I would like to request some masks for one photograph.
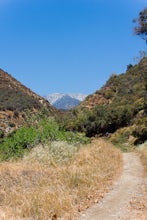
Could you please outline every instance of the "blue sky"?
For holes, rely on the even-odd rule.
[[[145,50],[146,46],[144,41],[140,37],[133,35],[133,25],[132,20],[137,17],[140,10],[147,6],[146,0],[111,0],[107,1],[103,0],[0,0],[0,68],[2,68],[35,92],[43,96],[48,94],[57,92],[62,93],[80,93],[91,94],[104,85],[106,81],[112,73],[120,73],[125,72],[127,65],[131,63],[134,64],[133,57],[138,56],[138,51]]]

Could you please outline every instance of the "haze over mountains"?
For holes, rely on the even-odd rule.
[[[67,110],[68,110],[77,106],[81,103],[80,102],[84,101],[84,100],[87,96],[86,94],[76,93],[78,94],[71,93],[67,94],[61,93],[52,93],[54,94],[50,94],[46,96],[46,98],[50,103],[52,105],[58,109]]]

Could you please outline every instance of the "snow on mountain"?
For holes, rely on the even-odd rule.
[[[69,96],[80,101],[83,101],[87,96],[87,95],[79,93],[77,94],[72,93],[74,94],[68,94]]]
[[[50,94],[46,96],[46,98],[50,103],[50,104],[59,109],[70,109],[76,106],[87,97],[87,95],[79,93],[76,94],[72,93],[67,94],[61,93],[52,93],[54,94]]]
[[[84,100],[87,96],[87,95],[79,93],[75,94],[77,93],[71,93],[67,94],[61,93],[55,93],[51,94],[48,94],[46,97],[46,98],[50,103],[51,104],[53,105],[56,101],[64,96],[70,96],[72,98],[79,100],[80,102]]]
[[[62,98],[65,94],[59,93],[52,93],[54,94],[50,94],[46,96],[46,98],[50,103],[51,104],[53,105],[58,99]]]
[[[71,97],[72,96],[66,95],[56,101],[53,105],[55,108],[63,110],[68,110],[73,108],[80,104],[80,101],[76,99]]]

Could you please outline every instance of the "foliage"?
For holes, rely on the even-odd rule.
[[[127,125],[130,122],[133,112],[131,108],[131,106],[125,106],[121,105],[121,106],[118,105],[116,106],[112,104],[112,105],[107,106],[101,105],[98,106],[94,109],[89,112],[87,112],[82,115],[83,114],[78,115],[75,126],[77,127],[78,131],[82,131],[87,133],[85,134],[90,137],[97,135],[95,134],[103,135],[107,133],[112,133],[118,129],[119,127]]]
[[[140,143],[141,144],[145,143],[145,142],[147,138],[147,117],[144,111],[139,111],[139,112],[136,116],[132,122],[132,125],[122,128],[118,129],[114,134],[112,134],[109,140],[115,145],[121,149],[121,150],[126,151],[133,150],[131,149],[138,147]]]
[[[4,137],[4,131],[0,129],[0,139]]]
[[[127,67],[127,71],[133,67],[133,65],[132,64],[128,64]]]
[[[133,19],[135,20],[133,21],[138,23],[138,25],[137,28],[136,26],[134,30],[136,35],[140,35],[143,39],[147,40],[147,8],[144,8],[139,14],[139,18],[137,19]]]
[[[136,124],[137,124],[134,128],[132,132],[132,134],[136,139],[134,143],[136,145],[141,144],[147,140],[147,115],[145,114],[143,118],[143,115],[140,119],[139,117]]]
[[[1,160],[6,160],[12,157],[16,158],[21,157],[22,157],[25,151],[30,149],[40,143],[42,144],[47,143],[49,143],[53,141],[65,141],[72,144],[87,143],[88,139],[82,134],[75,134],[71,132],[64,132],[66,131],[60,129],[59,125],[52,119],[44,120],[44,119],[37,123],[33,125],[35,126],[29,126],[31,127],[26,126],[19,129],[4,139],[3,140],[0,146],[0,156]]]

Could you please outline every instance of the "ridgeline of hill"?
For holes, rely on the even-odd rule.
[[[72,118],[65,126],[67,129],[75,131],[82,131],[86,133],[86,135],[90,137],[95,136],[112,136],[113,132],[119,131],[123,140],[127,139],[131,139],[135,144],[144,142],[147,138],[147,58],[143,58],[140,63],[134,66],[129,65],[126,73],[118,75],[113,74],[102,88],[93,94],[88,96],[79,106],[70,113],[70,118]]]

